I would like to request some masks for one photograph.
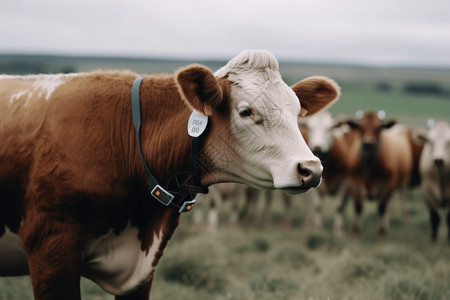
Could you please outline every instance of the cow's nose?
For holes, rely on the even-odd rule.
[[[370,141],[364,141],[362,144],[363,151],[372,151],[375,147],[374,143]]]
[[[302,187],[305,188],[309,188],[316,187],[320,184],[322,175],[323,168],[320,162],[321,161],[311,160],[312,161],[307,161],[299,163],[297,166],[298,176],[300,180],[302,183]]]
[[[442,167],[444,164],[444,160],[440,158],[436,159],[434,159],[434,163],[436,167]]]

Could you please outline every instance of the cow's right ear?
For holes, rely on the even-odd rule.
[[[301,104],[301,108],[300,117],[311,116],[320,111],[327,108],[337,101],[340,95],[340,88],[336,82],[328,77],[320,76],[312,76],[302,80],[291,87],[299,99]]]
[[[229,88],[229,84],[227,78],[216,78],[212,72],[206,67],[199,65],[191,65],[179,70],[176,74],[176,82],[179,92],[183,99],[189,106],[206,115],[211,115],[213,110],[224,103],[224,99],[228,96]]]

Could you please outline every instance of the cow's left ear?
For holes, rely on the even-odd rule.
[[[397,121],[395,120],[388,120],[390,121],[386,121],[383,125],[382,127],[386,129],[388,129],[392,127],[397,124]]]
[[[190,106],[206,115],[211,115],[213,110],[214,109],[223,103],[228,94],[229,88],[229,84],[227,78],[216,78],[212,72],[206,67],[199,65],[191,65],[179,70],[176,74],[176,83],[180,94],[185,102]]]
[[[300,117],[311,116],[320,111],[327,108],[339,99],[340,93],[340,88],[336,82],[328,77],[320,76],[313,76],[302,80],[291,87],[299,99],[301,104],[301,108]]]

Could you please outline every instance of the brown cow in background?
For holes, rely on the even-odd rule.
[[[356,233],[359,233],[361,228],[360,220],[363,207],[363,199],[367,197],[370,200],[378,200],[378,213],[380,218],[379,233],[383,234],[387,233],[389,223],[388,212],[388,205],[394,190],[401,189],[404,197],[410,181],[413,168],[413,153],[411,145],[411,131],[403,126],[394,126],[396,121],[384,121],[384,113],[366,112],[358,122],[350,121],[348,123],[358,134],[357,139],[352,145],[348,152],[349,157],[350,177],[349,189],[354,201],[355,219],[353,228]]]

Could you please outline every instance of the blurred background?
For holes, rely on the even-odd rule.
[[[170,73],[191,62],[202,63],[215,71],[240,52],[249,49],[266,49],[278,58],[283,79],[290,85],[310,75],[324,75],[335,79],[342,88],[341,100],[329,109],[335,115],[343,114],[353,117],[357,110],[385,110],[387,117],[415,128],[425,128],[428,118],[450,122],[450,1],[438,0],[421,1],[293,0],[260,1],[176,0],[155,1],[151,0],[65,0],[1,0],[0,5],[0,74],[64,73],[96,70],[127,69],[140,73]],[[263,205],[254,209],[261,215],[268,214],[270,222],[244,223],[232,226],[227,221],[233,208],[225,202],[220,209],[218,227],[213,231],[206,227],[192,226],[192,215],[183,216],[181,225],[167,249],[156,274],[151,296],[156,299],[450,299],[450,289],[446,281],[450,276],[450,260],[445,228],[441,225],[440,242],[435,246],[430,245],[428,213],[419,190],[413,190],[409,208],[410,219],[403,221],[399,202],[394,199],[392,205],[391,230],[388,237],[379,238],[376,233],[377,215],[374,203],[368,203],[364,211],[362,235],[337,237],[332,231],[334,210],[332,197],[325,198],[323,210],[323,229],[313,229],[306,226],[307,208],[301,196],[293,202],[288,227],[285,222],[282,196],[276,195],[269,213]],[[29,278],[0,278],[0,299],[32,299]],[[87,299],[113,299],[87,281],[82,282],[83,293]],[[345,222],[347,231],[351,228],[352,209],[348,207]]]
[[[35,1],[27,0],[5,0],[0,2],[0,73],[44,73],[77,72],[99,69],[129,69],[141,73],[171,72],[190,62],[201,62],[214,70],[245,49],[264,49],[273,53],[281,63],[281,73],[289,85],[307,76],[320,74],[334,78],[343,88],[342,100],[331,110],[336,113],[352,113],[358,109],[385,109],[388,116],[401,116],[408,122],[423,124],[427,117],[449,120],[450,78],[450,2],[433,0],[427,2],[402,0],[394,1],[382,0],[371,3],[354,0],[334,1],[330,0],[306,1],[237,1],[200,0],[187,2],[178,0],[156,1],[141,0],[123,1],[105,1],[72,0],[61,2],[50,0]]]

